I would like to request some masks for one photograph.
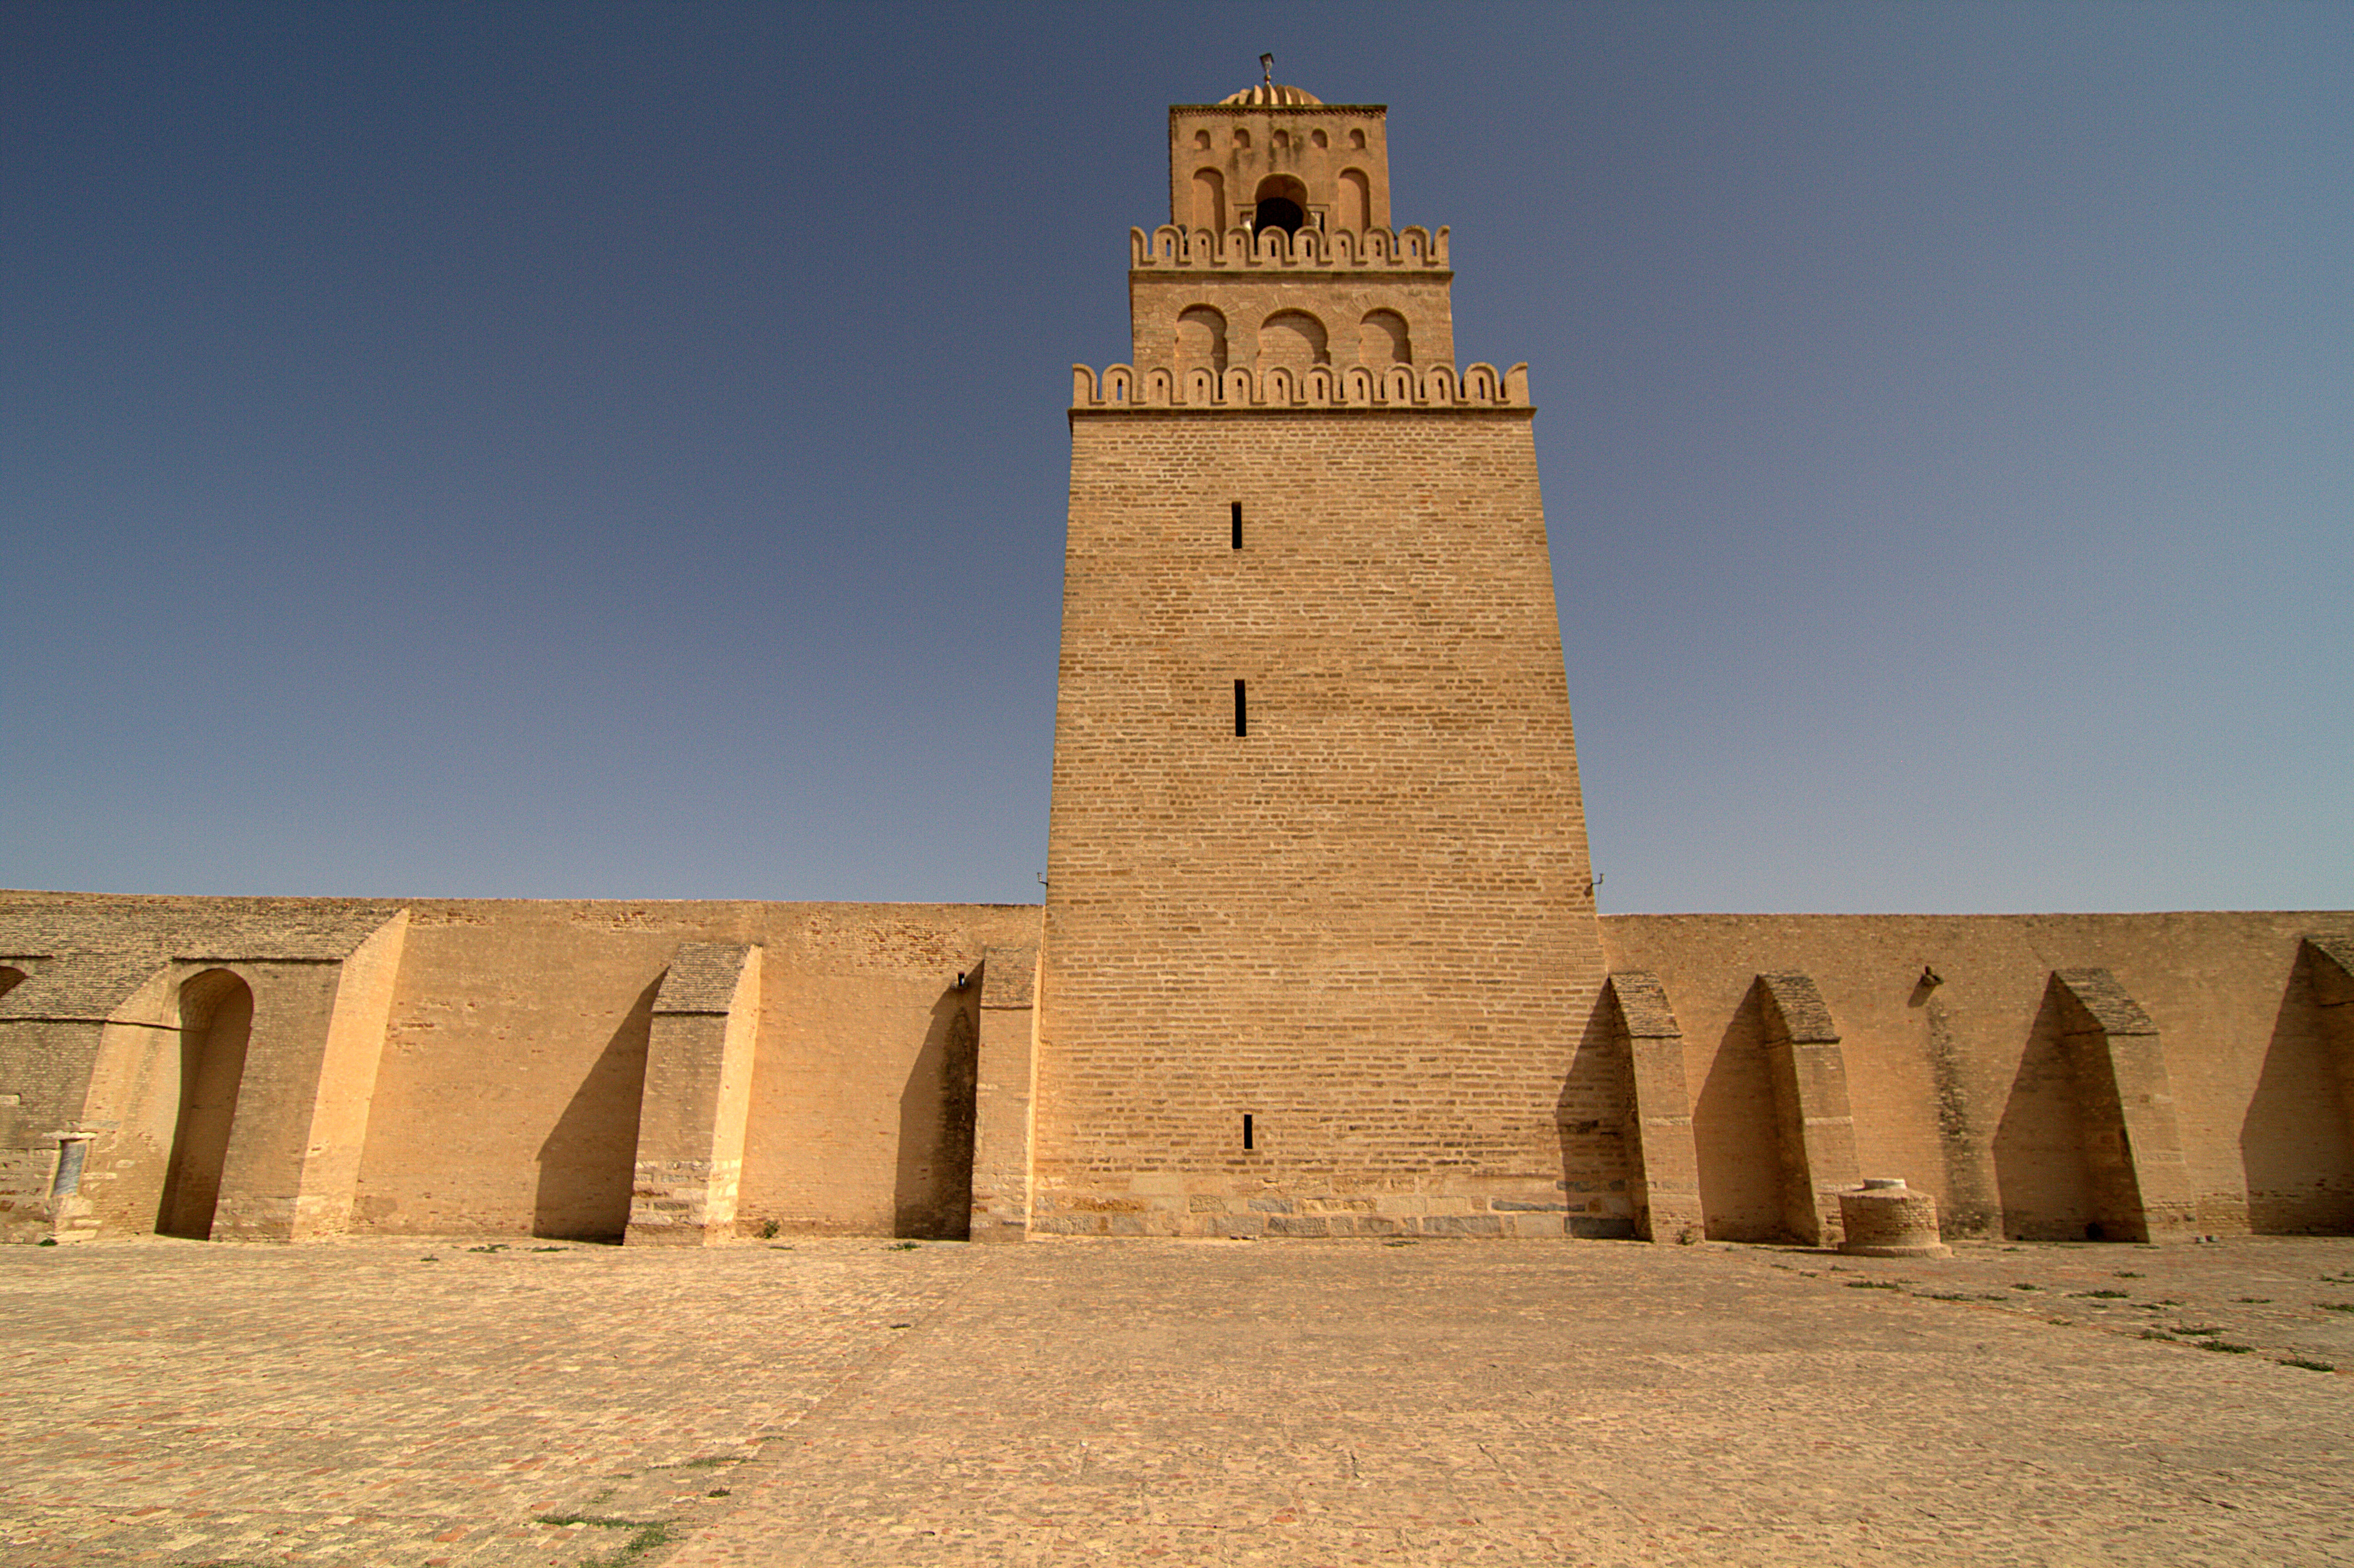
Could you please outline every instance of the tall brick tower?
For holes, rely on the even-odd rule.
[[[1593,1016],[1603,971],[1523,367],[1454,366],[1447,229],[1392,228],[1384,106],[1331,104],[1272,82],[1214,103],[1169,110],[1171,224],[1130,236],[1131,365],[1075,369],[1072,472],[1027,1218],[1030,1230],[1085,1234],[1562,1234],[1572,1204],[1573,1058]]]

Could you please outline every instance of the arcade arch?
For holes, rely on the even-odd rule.
[[[253,993],[245,980],[231,970],[218,969],[203,971],[181,984],[178,999],[180,1048],[178,1111],[155,1224],[157,1233],[207,1240],[212,1231],[247,1055],[254,1009]]]

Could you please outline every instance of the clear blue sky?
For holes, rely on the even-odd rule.
[[[1165,218],[1164,107],[1243,88],[1272,48],[1279,76],[1329,100],[1388,103],[1397,220],[1453,226],[1461,358],[1529,363],[1590,827],[1606,910],[1967,910],[2354,906],[2354,6],[2306,5],[0,5],[0,885],[161,892],[1034,901],[1044,855],[1071,363],[1124,359],[1126,229]]]

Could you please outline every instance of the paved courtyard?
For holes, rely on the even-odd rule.
[[[7,1398],[0,1405],[0,1564],[307,1563],[427,1565],[1365,1563],[2313,1563],[2354,1562],[2354,1376],[2291,1362],[2354,1367],[2354,1240],[2251,1239],[2168,1248],[1978,1245],[1939,1262],[1884,1263],[1774,1248],[1575,1242],[1046,1243],[1013,1249],[806,1239],[690,1255],[518,1240],[263,1247],[148,1240],[0,1253]]]

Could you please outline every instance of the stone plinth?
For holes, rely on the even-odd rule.
[[[1839,1250],[1847,1255],[1889,1257],[1946,1256],[1951,1249],[1941,1243],[1935,1198],[1929,1193],[1911,1191],[1903,1179],[1865,1179],[1861,1190],[1841,1192],[1839,1196],[1844,1235]]]

